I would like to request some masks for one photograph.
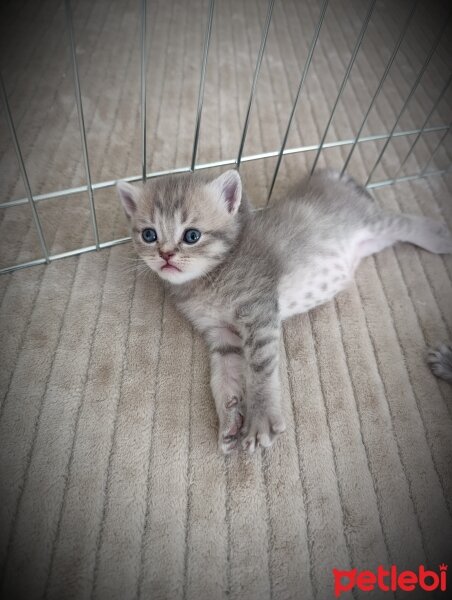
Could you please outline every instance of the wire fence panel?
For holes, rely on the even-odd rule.
[[[27,6],[5,13],[1,70],[1,105],[5,135],[1,137],[0,232],[17,228],[18,241],[4,247],[1,274],[128,242],[124,224],[110,214],[119,210],[112,189],[119,178],[134,183],[169,174],[263,165],[267,179],[263,205],[277,201],[276,189],[297,159],[297,173],[310,173],[325,165],[350,171],[370,189],[445,173],[450,168],[451,80],[451,17],[448,3],[393,0],[391,7],[357,0],[256,0],[247,4],[236,0],[151,1],[145,0],[52,0],[29,14]],[[35,231],[38,242],[34,258],[24,251],[19,229]],[[59,222],[70,220],[72,212],[80,221],[78,238],[57,233]]]

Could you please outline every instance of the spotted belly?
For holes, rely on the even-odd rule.
[[[338,260],[327,264],[318,265],[314,268],[309,269],[303,268],[296,271],[289,276],[285,276],[282,280],[279,287],[279,303],[282,319],[298,314],[306,312],[317,306],[326,303],[347,286],[353,276],[352,270],[345,261]]]

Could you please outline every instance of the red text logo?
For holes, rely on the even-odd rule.
[[[335,596],[339,597],[343,592],[352,590],[355,586],[362,591],[371,591],[375,589],[379,589],[383,591],[412,591],[419,588],[425,591],[432,591],[437,590],[446,591],[447,587],[447,565],[441,564],[439,567],[439,572],[428,570],[422,565],[419,567],[418,572],[407,570],[399,572],[394,564],[386,570],[383,566],[379,566],[376,572],[366,570],[358,572],[356,568],[349,570],[343,570],[333,569],[334,585]]]

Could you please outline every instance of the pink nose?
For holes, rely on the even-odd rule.
[[[170,258],[174,256],[174,252],[167,252],[159,251],[160,256],[164,259],[164,260],[169,261]]]

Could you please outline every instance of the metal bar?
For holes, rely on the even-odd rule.
[[[123,244],[128,242],[132,239],[129,237],[125,237],[106,242],[102,242],[99,244],[99,248],[95,245],[88,246],[49,256],[49,261],[42,259],[38,259],[30,261],[13,266],[0,269],[0,274],[5,274],[20,269],[43,264],[50,261],[51,262],[65,258],[76,256],[89,252],[95,251],[99,249],[104,249]]]
[[[49,254],[40,220],[38,215],[25,166],[14,124],[3,79],[0,73],[0,86],[2,101],[6,118],[10,132],[14,147],[21,175],[27,196],[26,202],[28,202],[30,206],[34,223],[36,227],[41,248],[45,258],[43,260],[48,263],[49,261]]]
[[[400,47],[407,31],[410,23],[418,4],[418,0],[416,0],[413,4],[410,12],[398,39],[378,86],[373,96],[359,129],[354,142],[345,162],[341,172],[341,178],[346,170],[350,161],[352,155],[358,142],[363,129],[369,115],[379,94],[388,75]]]
[[[40,265],[50,262],[43,258],[30,261],[7,267],[0,269],[0,275],[11,273],[22,269]]]
[[[195,167],[199,138],[201,119],[203,105],[206,71],[208,54],[210,43],[214,9],[215,0],[210,0],[209,5],[208,19],[205,36],[202,61],[200,82],[198,96],[197,112],[193,148],[191,166],[191,171],[194,171]]]
[[[415,175],[405,176],[396,179],[392,179],[384,180],[379,182],[371,183],[365,187],[367,189],[376,189],[384,187],[398,183],[416,180],[421,179],[427,177],[441,175],[449,173],[452,169],[448,168],[429,172],[425,174],[420,173]]]
[[[38,202],[58,197],[64,197],[87,191],[87,186],[85,185],[34,196],[34,201]],[[152,172],[147,173],[146,178],[150,179],[172,174],[178,174],[190,172],[191,170],[190,166],[186,166],[168,170]],[[237,159],[227,159],[208,163],[200,163],[196,165],[195,171],[218,167],[235,165]],[[243,157],[241,162],[249,162],[261,159],[278,157],[281,150],[276,150],[254,155],[250,155]],[[283,156],[294,154],[319,150],[319,144],[284,149]],[[326,142],[323,148],[330,148],[346,146],[354,144],[354,139],[347,139],[331,142]],[[92,184],[93,191],[110,188],[116,185],[117,180],[108,180]],[[371,141],[380,141],[388,138],[390,134],[373,134],[375,135],[365,136],[359,139],[358,143],[363,143]],[[0,209],[26,204],[29,200],[26,198],[9,201],[11,202],[0,203]],[[443,131],[448,132],[450,126],[443,125],[424,129],[424,133],[430,133]],[[419,133],[420,129],[414,129],[394,133],[392,137],[401,137],[413,135]],[[141,180],[141,175],[123,177],[122,180],[132,183]]]
[[[397,179],[408,159],[411,155],[424,130],[432,115],[441,101],[450,84],[452,80],[452,73],[446,82],[439,95],[425,119],[420,131],[418,133],[407,154],[394,175],[393,179]]]
[[[71,53],[75,94],[78,116],[85,171],[92,225],[96,248],[99,249],[99,239],[97,222],[94,203],[93,190],[91,180],[85,127],[78,69],[71,11],[70,0],[65,0],[65,10]]]
[[[410,92],[403,105],[399,113],[388,137],[366,181],[365,185],[368,185],[390,142],[401,117],[415,92],[441,40],[443,34],[449,22],[451,13],[449,13],[449,17],[445,20],[440,32],[430,50],[419,72]]]
[[[252,85],[243,130],[236,163],[238,169],[240,166],[246,137],[248,128],[251,109],[255,93],[260,70],[267,39],[272,16],[275,0],[269,0],[265,24],[264,25],[259,52],[254,73]]]
[[[337,107],[348,80],[350,74],[359,50],[376,4],[376,0],[372,0],[363,23],[349,62],[342,82],[334,104],[329,117],[327,124],[320,142],[320,146],[316,154],[310,173],[311,176],[314,173],[319,157],[324,145],[325,141],[327,135]]]
[[[307,58],[304,66],[299,85],[293,104],[279,154],[275,168],[266,204],[267,206],[272,194],[279,170],[287,141],[291,125],[296,109],[303,86],[312,60],[313,55],[324,19],[329,2],[329,0],[324,0],[321,8],[320,15],[309,49]]]
[[[142,0],[141,6],[142,8],[141,19],[142,23],[141,36],[141,107],[140,111],[141,117],[141,131],[142,153],[142,178],[143,184],[146,180],[146,166],[147,162],[146,157],[146,110],[147,88],[146,84],[147,66],[147,49],[146,44],[147,38],[146,34],[147,0]]]
[[[446,138],[451,128],[452,124],[446,129],[446,130],[441,137],[437,145],[433,151],[428,161],[423,169],[421,173],[421,175],[425,175],[427,171],[427,170],[442,144]]]

